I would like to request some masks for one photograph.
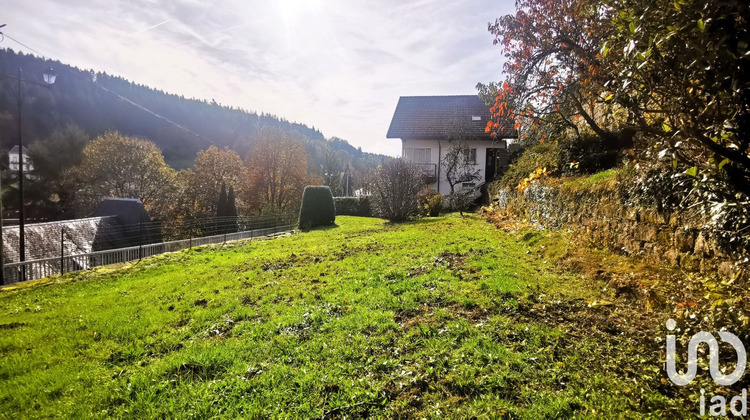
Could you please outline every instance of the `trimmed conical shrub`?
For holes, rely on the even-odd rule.
[[[328,186],[308,186],[304,189],[299,219],[299,227],[303,229],[309,229],[318,226],[323,226],[335,224],[335,207],[332,192]]]

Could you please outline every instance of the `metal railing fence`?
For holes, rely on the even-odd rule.
[[[128,227],[118,230],[118,234],[132,233],[132,240],[138,245],[67,255],[65,244],[66,236],[63,232],[59,236],[59,254],[20,262],[5,263],[3,269],[3,277],[5,284],[47,277],[51,275],[90,269],[94,267],[137,260],[164,253],[177,251],[203,245],[224,243],[228,241],[238,240],[272,235],[292,230],[296,225],[296,215],[285,214],[250,218],[246,217],[234,217],[205,219],[198,222],[186,222],[181,227],[180,232],[184,239],[153,243],[156,234],[144,234],[147,229],[142,226]],[[200,234],[213,233],[205,237]]]

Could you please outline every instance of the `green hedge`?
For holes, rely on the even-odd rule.
[[[299,221],[299,228],[308,229],[318,226],[334,225],[336,215],[333,197],[329,186],[307,186],[304,190],[300,212]]]
[[[334,197],[335,209],[336,215],[346,215],[355,216],[372,217],[372,211],[370,203],[370,196],[361,196],[359,197]]]

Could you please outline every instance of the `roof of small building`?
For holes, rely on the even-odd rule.
[[[447,138],[456,130],[456,126],[462,126],[461,130],[467,134],[479,138],[491,138],[485,130],[491,116],[489,108],[477,95],[456,95],[454,96],[404,96],[400,97],[387,134],[387,138],[397,138],[432,139]],[[497,133],[496,138],[517,138],[517,132],[513,127],[512,121],[504,121]]]
[[[151,218],[140,199],[134,198],[106,197],[98,205],[94,212],[94,217],[112,216],[116,216],[121,224],[126,225],[135,224],[143,222],[150,222]]]
[[[39,223],[25,224],[25,230],[26,259],[31,260],[47,258],[60,255],[61,249],[61,230],[64,234],[63,247],[62,251],[64,255],[84,254],[96,250],[95,241],[98,232],[103,229],[110,229],[118,225],[116,217],[89,217],[91,218]],[[2,230],[3,240],[3,259],[5,263],[17,262],[20,260],[19,253],[19,225],[13,226],[4,226]]]
[[[160,229],[150,224],[151,219],[140,199],[107,197],[98,206],[93,217],[82,219],[26,224],[25,229],[26,260],[42,259],[59,256],[61,252],[65,255],[79,255],[101,250],[135,246],[142,242],[147,243],[161,242]],[[16,226],[3,226],[2,256],[5,263],[19,262],[20,227]],[[146,226],[141,229],[141,222]]]
[[[18,154],[18,145],[14,145],[9,151],[8,154]],[[25,146],[21,148],[23,149],[24,154],[28,154],[28,150]]]

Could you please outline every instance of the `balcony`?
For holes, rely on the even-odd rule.
[[[423,175],[425,182],[429,183],[433,183],[437,181],[437,164],[433,163],[412,163],[419,168]]]

